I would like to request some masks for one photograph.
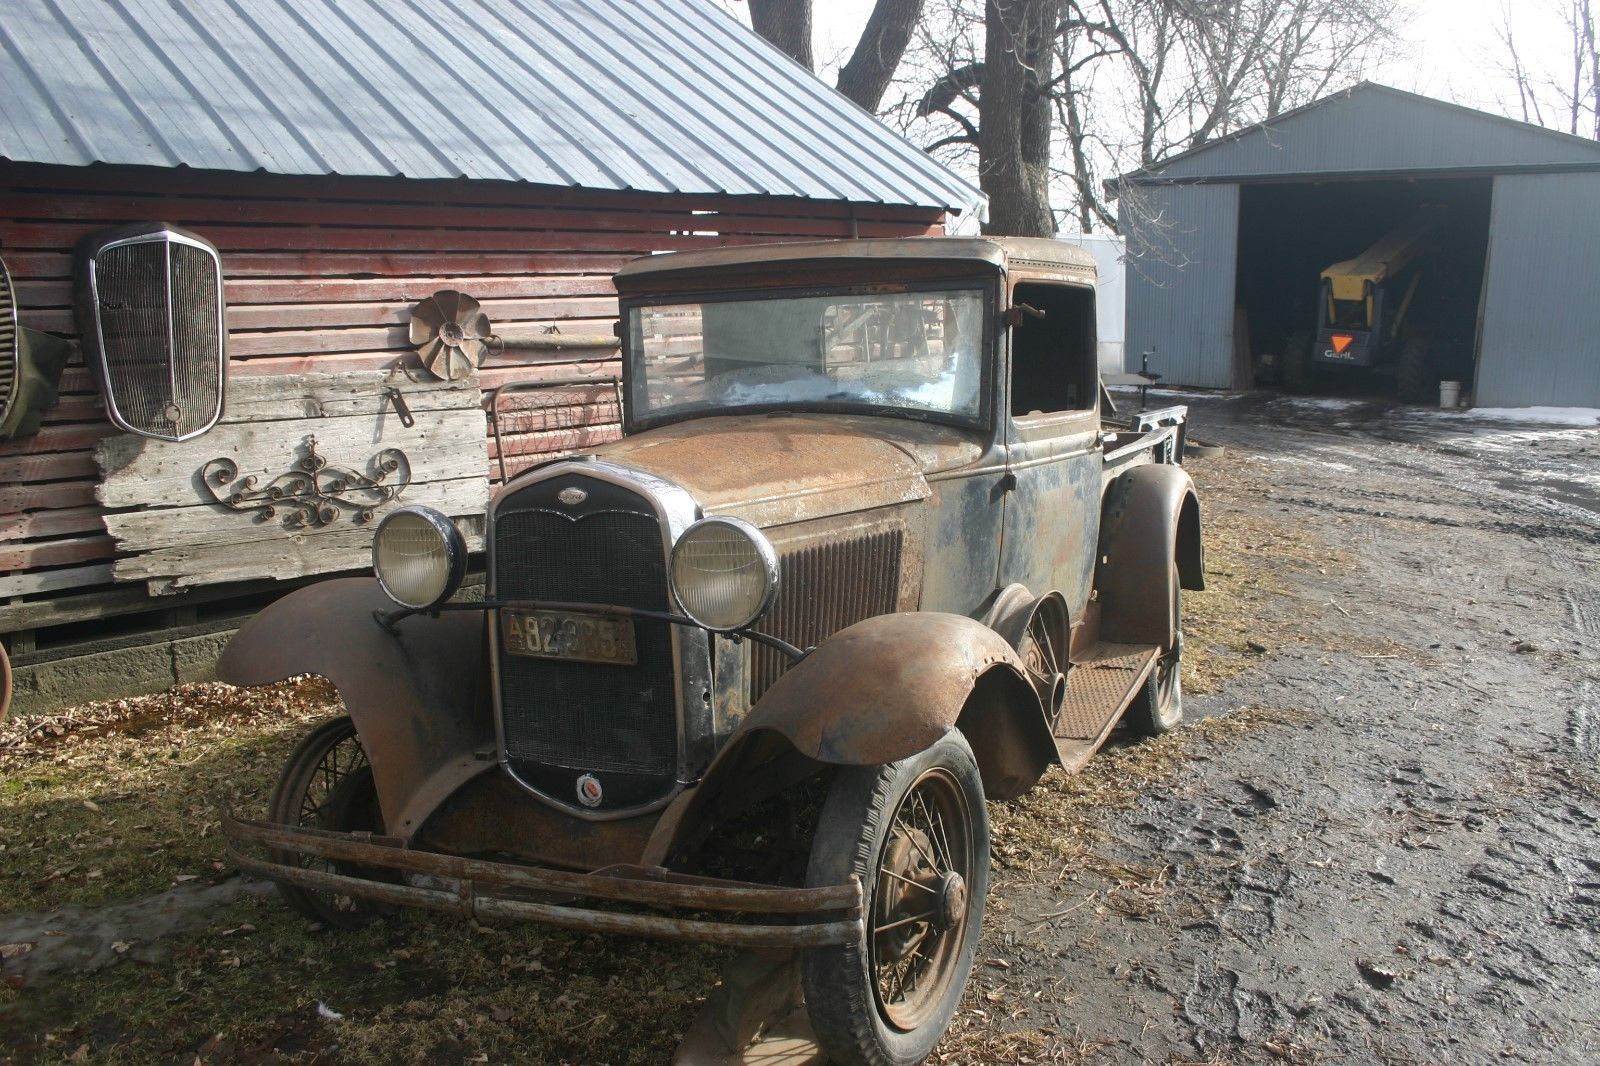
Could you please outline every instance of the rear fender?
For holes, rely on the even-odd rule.
[[[1168,568],[1177,565],[1180,588],[1204,590],[1204,558],[1199,505],[1191,477],[1180,467],[1168,464],[1141,465],[1116,478],[1107,492],[1102,510],[1096,590],[1101,610],[1100,637],[1107,642],[1158,644],[1166,650],[1177,640],[1178,619],[1173,616],[1167,590]]]
[[[295,591],[257,614],[235,635],[218,662],[218,676],[228,683],[245,686],[267,684],[301,674],[320,674],[336,687],[354,723],[370,761],[387,834],[409,838],[437,806],[467,780],[495,766],[493,717],[488,698],[485,621],[478,611],[407,617],[392,634],[374,620],[374,611],[395,607],[373,578],[329,580]]]

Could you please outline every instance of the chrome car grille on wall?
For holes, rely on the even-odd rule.
[[[226,339],[222,277],[218,250],[202,238],[167,225],[144,223],[91,235],[78,250],[79,329],[90,362],[100,379],[110,420],[122,429],[156,439],[179,441],[197,437],[215,425],[222,415],[226,382]]]
[[[9,272],[4,262],[0,259],[0,426],[8,420],[20,383],[20,350],[21,338],[14,292]]]

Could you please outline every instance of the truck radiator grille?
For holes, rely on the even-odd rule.
[[[224,362],[217,260],[203,248],[159,239],[109,246],[96,258],[96,287],[101,367],[107,396],[122,424],[131,431],[174,441],[199,434],[217,419],[222,405]]]
[[[803,546],[780,552],[780,591],[774,607],[758,628],[802,648],[813,646],[857,621],[896,610],[902,558],[903,530],[890,529],[847,540]],[[756,644],[751,651],[751,701],[758,699],[789,666],[789,659],[777,650]]]
[[[20,339],[16,308],[10,276],[4,262],[0,259],[0,424],[6,420],[17,392],[20,366],[19,349]]]
[[[635,624],[638,664],[626,666],[530,658],[498,650],[501,720],[506,760],[520,778],[538,780],[548,768],[674,777],[677,763],[676,681],[670,625],[640,621]],[[582,484],[606,509],[570,517],[565,508],[529,506],[548,499],[575,479],[562,478],[532,486],[508,500],[495,515],[492,591],[499,598],[601,603],[657,610],[668,609],[668,582],[662,537],[657,518],[647,501],[623,490],[583,479]]]

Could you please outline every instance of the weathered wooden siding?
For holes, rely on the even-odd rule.
[[[72,168],[0,163],[0,250],[16,281],[24,326],[72,335],[71,247],[86,233],[125,222],[158,220],[196,231],[218,245],[224,266],[232,375],[238,377],[385,369],[408,355],[408,308],[440,288],[456,288],[476,296],[502,335],[526,335],[556,324],[566,333],[609,333],[617,311],[610,274],[630,257],[658,251],[780,240],[937,233],[938,216],[926,210],[787,199],[594,192],[508,183],[281,177],[106,167]],[[55,600],[109,587],[116,550],[96,495],[95,446],[114,431],[105,419],[95,383],[78,358],[65,373],[60,401],[37,436],[0,445],[0,633],[31,627],[36,616],[60,621],[95,613],[92,596],[76,611]],[[617,411],[609,389],[572,389],[553,394],[540,412],[519,413],[505,446],[520,462],[615,436]],[[616,360],[550,362],[527,352],[491,358],[481,373],[482,388],[528,378],[618,373]],[[492,477],[499,471],[492,443],[487,453]]]

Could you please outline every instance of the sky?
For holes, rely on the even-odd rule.
[[[1372,73],[1370,78],[1398,88],[1522,118],[1514,86],[1499,69],[1505,58],[1496,33],[1508,5],[1512,11],[1519,51],[1529,66],[1561,68],[1571,44],[1557,10],[1561,0],[1410,0],[1412,15],[1402,26],[1402,39],[1394,54]],[[873,0],[813,0],[814,50],[825,80],[832,81],[834,73],[855,43],[873,5]],[[740,0],[724,0],[724,5],[748,23],[748,10]]]

